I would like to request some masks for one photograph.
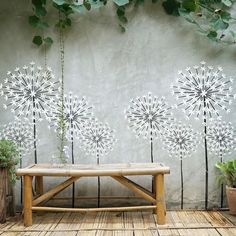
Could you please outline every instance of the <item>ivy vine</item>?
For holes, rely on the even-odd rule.
[[[160,2],[164,10],[168,15],[172,15],[174,17],[182,17],[191,24],[193,24],[198,32],[213,41],[226,44],[236,44],[236,33],[233,29],[233,25],[236,21],[236,18],[231,15],[231,8],[234,2],[233,0],[165,0],[161,1],[155,0],[151,0],[153,4]],[[51,4],[55,9],[61,12],[62,17],[58,21],[53,23],[57,28],[69,28],[72,24],[71,15],[77,13],[83,13],[98,8],[106,6],[108,0],[49,0],[51,1],[43,0],[32,0],[33,15],[29,16],[28,21],[30,25],[36,29],[36,33],[33,39],[33,43],[38,46],[43,45],[51,45],[54,39],[50,36],[44,36],[47,29],[51,26],[46,19],[48,13],[48,9]],[[112,0],[116,7],[116,13],[121,31],[125,32],[128,21],[126,10],[128,7],[134,10],[139,6],[143,4],[145,0]]]
[[[64,28],[62,24],[63,20],[64,20],[65,14],[63,14],[63,12],[60,7],[58,8],[59,12],[58,13],[59,19],[57,27],[59,28],[59,38],[60,48],[61,76],[61,81],[60,79],[61,84],[61,88],[59,98],[59,102],[60,106],[59,107],[59,112],[60,116],[59,123],[60,131],[59,129],[58,137],[60,141],[59,148],[58,146],[59,152],[59,159],[60,159],[62,163],[66,163],[66,159],[64,151],[64,149],[66,145],[66,129],[65,125],[64,100],[64,70],[65,62],[64,58],[65,54],[64,45],[65,47],[64,38]]]

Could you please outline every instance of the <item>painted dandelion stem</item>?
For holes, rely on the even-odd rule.
[[[101,192],[100,187],[101,183],[100,180],[100,176],[98,176],[98,184],[97,191],[98,193],[97,206],[100,207],[100,200]],[[97,155],[96,153],[97,159],[97,165],[101,164],[100,163],[100,161],[98,149],[98,142],[96,142],[96,146],[97,150],[96,151]]]
[[[34,161],[37,165],[38,160],[37,159],[37,149],[36,134],[36,121],[34,117],[33,120],[33,130],[34,144],[34,157],[35,159]]]
[[[154,161],[153,152],[153,140],[152,127],[152,123],[150,120],[150,149],[151,163],[155,162]],[[152,193],[154,193],[154,177],[152,177]]]
[[[224,196],[224,186],[225,185],[221,184],[221,191],[220,198],[221,196],[220,203],[220,207],[223,208]],[[223,157],[221,153],[220,160],[222,164],[223,161]]]
[[[184,185],[183,164],[183,158],[190,157],[191,153],[196,151],[196,148],[199,142],[198,133],[194,132],[191,126],[187,126],[182,124],[179,121],[179,124],[172,124],[162,132],[162,136],[163,148],[168,151],[170,157],[176,157],[180,159],[180,169],[181,195],[180,200],[181,209],[183,209],[184,201],[183,203],[184,193]]]
[[[215,155],[219,158],[222,163],[223,161],[223,156],[224,156],[231,153],[236,147],[236,132],[234,128],[230,122],[227,123],[222,121],[215,121],[210,124],[208,128],[208,132],[205,138],[207,139],[209,145],[209,149],[210,153]],[[223,207],[224,197],[223,185],[221,185],[220,196],[220,204],[221,208]]]
[[[152,122],[150,122],[150,143],[151,147],[150,145],[151,157],[151,162],[153,163],[154,162],[153,153],[153,142],[152,127]]]
[[[22,203],[23,199],[23,179],[21,175],[20,177],[20,203]],[[20,153],[19,157],[20,155],[20,168],[22,168],[22,157]]]
[[[205,209],[209,208],[208,207],[208,168],[209,170],[208,165],[208,157],[207,140],[206,138],[207,134],[207,122],[205,112],[204,110],[204,144],[205,160]],[[205,101],[204,104],[205,106]]]
[[[183,160],[181,156],[181,209],[183,209],[184,201],[183,202],[184,194],[184,184],[183,169]]]
[[[73,131],[72,127],[73,129],[72,120],[71,122],[71,163],[73,164],[75,163],[74,156],[74,135]],[[72,188],[72,206],[74,209],[75,205],[75,184],[73,181]]]
[[[111,151],[116,140],[114,137],[114,130],[110,129],[110,127],[106,124],[101,123],[96,119],[91,121],[84,125],[84,127],[81,132],[80,137],[80,138],[82,142],[82,146],[85,150],[87,155],[88,154],[92,154],[96,159],[97,165],[101,164],[100,163],[100,157],[103,155],[107,154],[110,149]],[[101,184],[100,177],[98,177],[98,197],[97,202],[99,208],[100,206],[100,188]]]
[[[179,71],[179,78],[177,78],[176,84],[172,85],[173,93],[178,101],[181,101],[176,106],[185,106],[182,110],[186,115],[187,120],[193,115],[197,121],[202,115],[203,119],[203,131],[206,137],[207,135],[207,118],[208,116],[211,122],[214,116],[220,117],[219,110],[223,111],[227,113],[231,111],[226,106],[232,104],[232,99],[236,99],[236,96],[231,94],[232,90],[231,84],[233,83],[233,79],[226,79],[226,76],[222,72],[222,68],[218,67],[215,71],[212,66],[206,66],[206,62],[201,62],[200,66],[193,66],[193,68],[186,68],[186,72]],[[208,206],[208,150],[207,139],[204,140],[205,162],[205,210]]]

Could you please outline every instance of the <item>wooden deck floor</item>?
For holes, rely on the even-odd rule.
[[[149,212],[124,212],[119,213],[111,212],[89,213],[35,213],[33,219],[33,226],[25,228],[23,225],[21,216],[11,218],[4,224],[0,225],[0,235],[3,236],[7,235],[11,236],[16,235],[29,235],[46,236],[59,235],[73,236],[77,235],[86,236],[94,235],[98,236],[102,235],[106,236],[115,235],[139,236],[140,235],[147,236],[151,235],[162,236],[226,236],[236,236],[236,225],[222,214],[219,212],[212,211],[208,212],[202,211],[167,211],[167,224],[162,226],[156,225],[156,216]]]

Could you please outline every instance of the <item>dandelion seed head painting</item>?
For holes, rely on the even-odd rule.
[[[167,150],[169,154],[170,157],[176,157],[180,159],[186,158],[191,156],[193,152],[195,152],[197,147],[199,143],[199,134],[193,130],[193,128],[189,125],[183,124],[180,122],[176,124],[172,124],[165,129],[162,133],[161,137],[163,144],[163,149]]]
[[[173,119],[173,115],[171,111],[171,107],[167,103],[164,97],[159,98],[156,96],[154,96],[149,92],[147,96],[138,97],[130,101],[130,105],[127,110],[125,110],[126,119],[128,120],[129,126],[132,130],[136,133],[137,137],[141,136],[145,138],[156,137],[159,135],[160,130],[166,127]]]
[[[220,110],[229,113],[230,111],[228,105],[232,104],[232,100],[236,98],[236,95],[232,93],[233,78],[227,78],[225,74],[223,73],[223,69],[220,67],[215,68],[211,66],[207,66],[205,62],[201,62],[199,66],[193,66],[193,68],[188,67],[185,71],[179,71],[179,76],[176,82],[172,87],[173,93],[176,97],[177,101],[179,101],[178,106],[183,106],[184,108],[182,110],[185,114],[188,119],[193,115],[197,120],[201,117],[205,118],[208,117],[212,120],[214,116],[220,117]]]
[[[17,120],[4,125],[3,124],[2,131],[0,134],[0,139],[10,140],[15,143],[19,152],[19,154],[21,157],[26,155],[27,154],[33,149],[33,145],[34,139],[33,137],[32,126],[29,121],[30,120],[24,119],[26,120]]]
[[[49,67],[44,70],[41,66],[36,66],[34,62],[31,62],[29,66],[24,66],[21,70],[18,66],[14,72],[9,71],[7,74],[9,78],[6,78],[1,86],[1,94],[5,99],[5,104],[3,105],[5,109],[11,106],[11,110],[17,117],[22,116],[31,116],[36,117],[41,120],[47,109],[54,101],[56,95],[60,88],[59,89],[58,83],[53,81],[55,77]]]
[[[82,97],[80,100],[77,95],[73,95],[72,91],[68,95],[66,94],[64,95],[63,108],[61,102],[59,98],[57,98],[57,101],[53,104],[51,105],[49,110],[47,114],[47,120],[48,118],[50,124],[49,127],[54,129],[56,131],[60,130],[61,113],[62,114],[63,114],[66,132],[66,137],[70,142],[72,138],[73,138],[79,135],[81,129],[88,121],[92,119],[93,115],[93,107],[89,105],[89,104],[85,97]]]
[[[88,155],[91,154],[97,157],[98,158],[106,154],[113,149],[113,147],[116,141],[117,141],[114,134],[116,132],[110,128],[108,124],[100,123],[97,119],[93,119],[92,121],[87,123],[82,130],[80,136],[81,144],[84,149]]]
[[[208,131],[206,136],[208,143],[210,153],[211,153],[217,156],[217,157],[221,157],[226,155],[230,155],[233,150],[235,150],[236,146],[236,132],[231,122],[217,121],[213,121],[208,127]]]

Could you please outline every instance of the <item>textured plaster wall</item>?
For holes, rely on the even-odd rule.
[[[95,114],[101,121],[108,122],[110,126],[116,130],[117,143],[113,151],[101,159],[101,163],[134,162],[150,162],[149,143],[141,139],[136,139],[134,134],[127,127],[127,123],[124,117],[124,110],[127,106],[131,98],[144,95],[150,91],[157,96],[165,96],[169,104],[174,104],[175,100],[171,93],[170,85],[176,77],[178,70],[197,64],[203,60],[214,66],[221,65],[227,75],[235,77],[235,62],[236,56],[235,47],[219,46],[198,35],[187,23],[178,18],[167,16],[159,5],[146,4],[144,8],[140,7],[135,14],[131,13],[127,31],[125,34],[120,33],[112,6],[87,14],[73,17],[73,27],[67,31],[65,37],[65,92],[72,91],[79,96],[85,95],[95,107]],[[34,61],[38,64],[44,65],[44,58],[43,51],[30,44],[34,31],[27,23],[27,18],[31,11],[30,1],[9,0],[0,2],[0,79],[2,83],[8,70],[13,70],[17,66],[21,67],[29,62]],[[184,161],[184,200],[186,208],[204,208],[204,162],[203,147],[199,146],[198,151],[189,158]],[[180,160],[168,157],[167,152],[162,150],[162,146],[159,141],[155,141],[154,148],[154,160],[170,166],[171,174],[166,179],[166,197],[169,208],[179,207],[180,191]],[[47,129],[47,122],[41,122],[39,129],[39,135],[40,141],[38,145],[39,162],[46,162],[50,161],[52,154],[57,155],[57,143],[55,134]],[[219,191],[216,187],[214,165],[217,159],[213,156],[209,156],[209,206],[219,206]],[[47,51],[47,64],[51,66],[57,78],[60,76],[60,62],[58,38],[57,30],[51,29],[55,42],[51,49]],[[102,178],[102,195],[131,195],[126,189],[106,178]],[[79,182],[76,190],[78,195],[96,195],[96,179],[84,179]],[[95,159],[85,155],[84,151],[76,145],[76,163],[96,163]],[[10,111],[2,108],[2,98],[0,109],[0,123],[4,124],[14,119]],[[231,113],[223,118],[231,122],[236,126],[236,106],[235,101],[231,106]],[[141,178],[136,181],[150,188],[150,178]],[[33,155],[29,155],[23,161],[24,167],[33,162]],[[60,180],[50,178],[46,181],[46,189]],[[201,127],[201,123],[193,120],[189,121],[197,130]],[[178,110],[174,116],[182,121],[187,122]],[[16,186],[17,201],[19,204],[19,182]],[[69,192],[61,194],[68,197]],[[226,158],[234,157],[234,153]]]

